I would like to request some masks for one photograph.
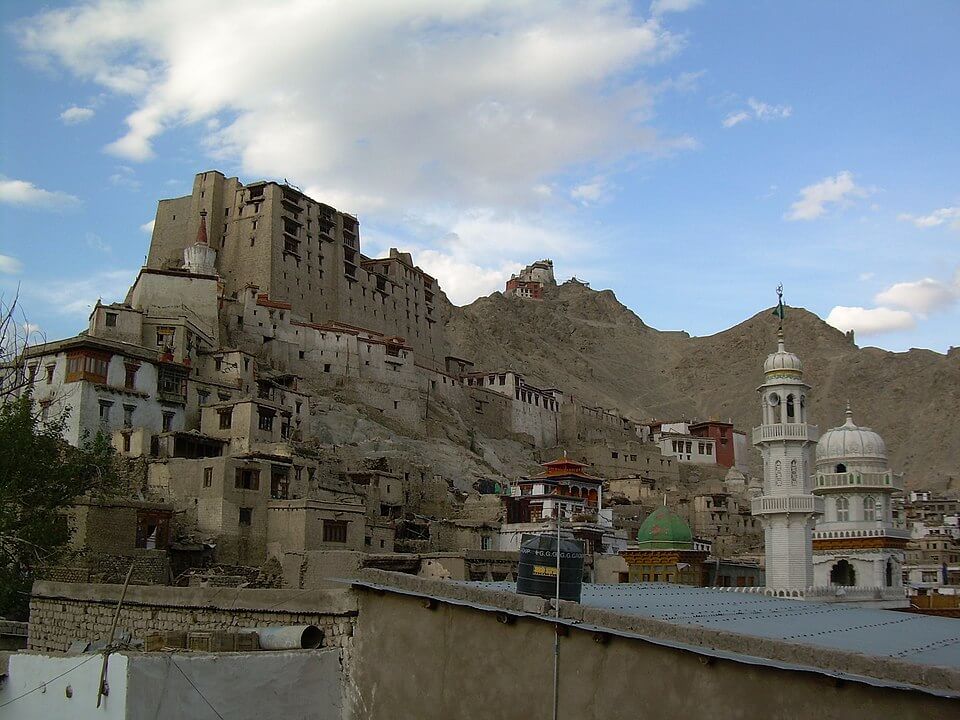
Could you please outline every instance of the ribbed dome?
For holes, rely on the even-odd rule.
[[[636,536],[641,549],[692,549],[692,533],[687,523],[678,515],[665,506],[661,506],[649,515],[642,524]]]
[[[785,350],[783,335],[781,331],[778,335],[778,348],[776,352],[769,354],[764,364],[764,373],[772,373],[783,370],[802,373],[802,363],[798,356]]]
[[[826,431],[821,437],[816,448],[816,458],[818,462],[822,460],[839,460],[865,458],[875,458],[886,459],[887,455],[884,441],[879,434],[866,427],[860,427],[854,424],[849,404],[846,411],[846,420],[843,425]]]

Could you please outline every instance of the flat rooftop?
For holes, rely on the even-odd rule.
[[[675,623],[800,644],[817,646],[879,657],[900,659],[919,664],[960,669],[960,623],[957,619],[880,609],[853,607],[848,604],[793,600],[762,595],[661,583],[626,584],[583,584],[581,605]],[[485,583],[477,582],[468,585],[515,593],[515,583],[499,582]]]
[[[583,584],[581,603],[561,601],[557,618],[548,599],[517,594],[515,583],[437,580],[366,569],[358,577],[342,580],[356,587],[408,595],[518,618],[528,618],[602,635],[617,636],[691,652],[703,657],[825,675],[836,679],[892,688],[918,690],[943,697],[960,698],[960,620],[898,611],[857,607],[845,603],[809,601],[772,597],[761,594],[661,583]]]

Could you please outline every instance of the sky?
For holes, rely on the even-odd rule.
[[[377,257],[393,246],[410,251],[457,305],[501,289],[510,274],[539,258],[553,258],[559,281],[573,276],[610,290],[650,326],[702,335],[717,333],[775,304],[778,283],[788,304],[807,308],[842,330],[855,329],[858,344],[900,351],[915,347],[944,352],[960,340],[960,2],[801,2],[486,0],[272,0],[41,3],[6,0],[0,4],[0,290],[7,302],[16,293],[30,329],[51,340],[81,331],[94,302],[121,299],[145,259],[157,200],[189,194],[194,174],[214,168],[243,180],[286,179],[317,199],[359,216],[363,254]]]

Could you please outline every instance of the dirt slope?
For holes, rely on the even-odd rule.
[[[648,327],[609,290],[595,291],[573,282],[548,289],[544,301],[521,300],[496,293],[450,312],[447,331],[453,353],[472,359],[483,369],[518,369],[537,385],[554,386],[582,397],[585,402],[617,408],[634,419],[731,418],[739,429],[747,430],[757,423],[758,403],[755,388],[762,380],[762,362],[775,347],[776,319],[768,309],[725,331],[709,337],[691,337],[681,332],[664,332]],[[960,489],[960,351],[944,355],[922,349],[896,354],[874,348],[858,348],[850,339],[805,309],[789,308],[786,322],[787,347],[803,359],[806,381],[811,384],[810,417],[823,430],[842,423],[845,400],[852,401],[856,422],[878,430],[886,441],[894,469],[904,472],[910,488]]]

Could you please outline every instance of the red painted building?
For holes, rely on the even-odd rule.
[[[598,506],[602,480],[587,474],[584,470],[588,465],[565,458],[542,464],[546,471],[538,475],[522,479],[515,487],[512,495],[503,497],[507,512],[507,521],[511,523],[526,522],[537,522],[542,518],[555,517],[558,509],[563,517],[569,519],[579,514],[595,512]]]
[[[508,296],[513,295],[524,298],[541,299],[543,295],[543,282],[530,280],[522,280],[519,278],[515,277],[507,280],[505,291]]]
[[[716,464],[728,468],[735,466],[734,433],[733,424],[711,420],[688,425],[690,434],[697,437],[712,438],[715,442]]]

